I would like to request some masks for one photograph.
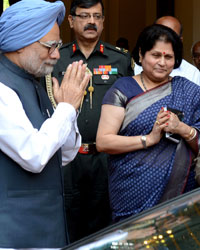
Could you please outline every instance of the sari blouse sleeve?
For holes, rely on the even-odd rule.
[[[125,108],[126,103],[127,101],[127,97],[119,90],[115,88],[111,88],[106,94],[104,97],[102,104],[107,104]]]
[[[108,104],[125,108],[128,101],[135,96],[142,93],[142,90],[137,83],[132,77],[122,77],[118,79],[114,84],[106,93],[103,99],[102,105],[103,104]]]

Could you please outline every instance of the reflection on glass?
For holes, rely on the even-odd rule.
[[[172,202],[165,203],[161,206],[155,209],[152,209],[148,212],[141,214],[138,219],[135,216],[131,219],[124,223],[117,224],[115,228],[110,229],[108,233],[101,234],[101,236],[97,237],[81,247],[77,247],[73,249],[88,250],[128,249],[139,250],[143,249],[164,250],[177,250],[200,249],[200,194],[199,190],[187,195],[180,197]]]

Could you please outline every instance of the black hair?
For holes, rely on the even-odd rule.
[[[144,58],[146,52],[151,50],[155,45],[157,41],[163,41],[167,43],[171,43],[175,57],[175,61],[174,68],[178,68],[180,65],[182,60],[183,46],[182,42],[179,36],[171,29],[165,26],[158,24],[154,24],[152,25],[147,27],[141,32],[139,36],[135,47],[133,50],[132,55],[134,60],[137,64],[141,66],[141,64],[139,61],[139,51]]]
[[[97,4],[100,3],[102,7],[102,13],[104,17],[104,6],[102,0],[73,0],[71,4],[70,11],[70,15],[74,16],[76,13],[76,11],[77,7],[84,8],[88,9],[88,8],[92,7]]]

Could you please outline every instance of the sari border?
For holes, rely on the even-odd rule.
[[[171,94],[172,90],[172,81],[164,83],[161,85],[157,86],[157,87],[150,90],[134,97],[127,103],[125,111],[125,118],[122,125],[121,130],[121,131],[132,121],[137,118],[139,114],[156,102],[160,100],[170,94]]]
[[[174,162],[170,176],[169,181],[166,186],[163,194],[161,198],[158,203],[162,203],[163,202],[179,195],[182,194],[186,185],[188,174],[190,170],[192,161],[191,151],[188,148],[185,141],[182,138],[180,142],[177,146]]]
[[[192,167],[196,167],[193,165],[196,165],[196,161],[199,155],[198,151],[198,155],[195,159],[195,155],[184,140],[185,139],[181,139],[181,140],[177,147],[176,152],[175,158],[172,171],[170,177],[170,179],[161,198],[159,202],[160,203],[175,197],[179,195],[183,194],[184,190],[186,186],[188,177],[191,169]],[[195,127],[194,128],[197,129],[198,136],[196,141],[197,143],[199,149],[200,147],[200,142],[199,129]]]

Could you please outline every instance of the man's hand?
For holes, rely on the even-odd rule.
[[[64,102],[71,104],[77,110],[79,107],[82,99],[84,95],[84,92],[88,84],[91,75],[86,72],[86,65],[85,63],[84,65],[82,60],[78,62],[74,62],[68,66],[65,74],[61,84],[60,87],[56,78],[52,77],[53,85],[53,89],[54,97],[57,103]]]

